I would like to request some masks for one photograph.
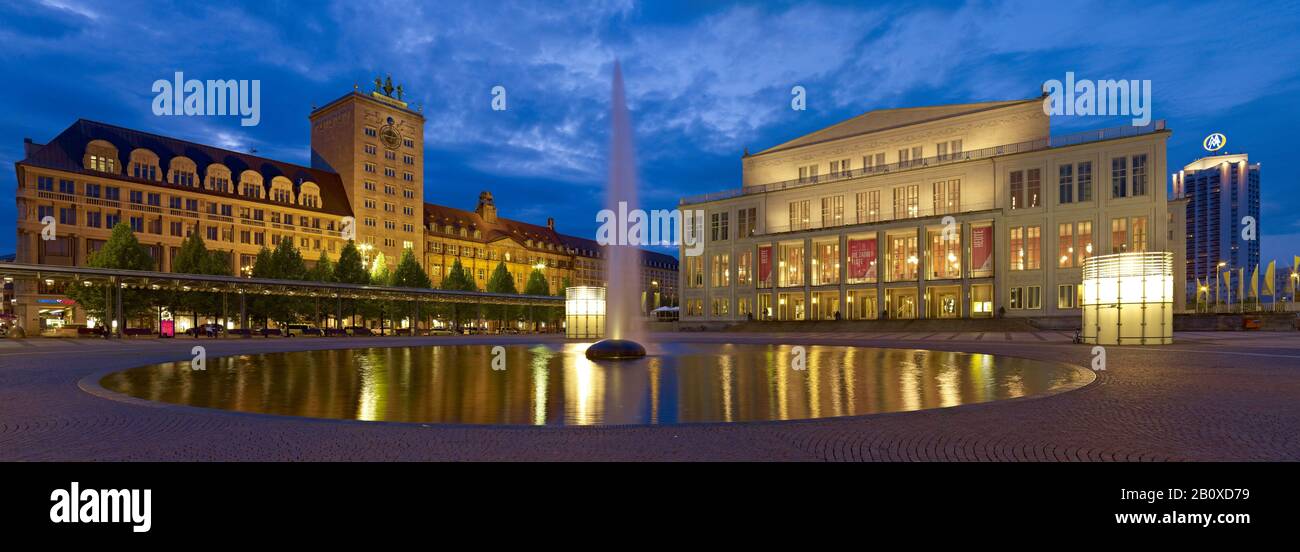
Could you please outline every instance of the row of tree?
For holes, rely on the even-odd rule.
[[[343,247],[337,262],[331,262],[324,251],[310,269],[291,239],[281,239],[274,249],[261,248],[249,275],[255,278],[357,284],[424,289],[435,287],[410,248],[405,250],[395,269],[390,272],[381,252],[367,271],[361,252],[351,240]],[[251,319],[267,325],[305,321],[319,324],[337,309],[356,326],[360,319],[377,320],[382,325],[391,325],[391,320],[416,317],[417,305],[409,300],[338,299],[334,305],[326,298],[284,294],[250,294],[245,305]],[[238,306],[231,306],[229,294],[200,290],[166,290],[122,289],[123,314],[128,320],[146,318],[165,309],[173,313],[189,313],[197,327],[200,317],[230,317],[238,315]],[[458,329],[471,320],[491,320],[503,327],[518,320],[536,325],[562,317],[562,308],[440,302],[423,304],[417,313],[422,322],[435,317],[450,322]],[[133,270],[156,270],[155,262],[127,224],[114,226],[109,241],[86,261],[88,267]],[[230,276],[232,263],[228,253],[209,250],[197,231],[185,239],[172,262],[173,273]],[[72,285],[66,292],[89,315],[108,321],[113,308],[104,285]],[[479,291],[471,274],[456,259],[437,288],[454,291]],[[518,294],[514,281],[503,262],[497,265],[484,291],[499,293]],[[524,293],[530,295],[551,295],[542,271],[535,269],[529,275]]]

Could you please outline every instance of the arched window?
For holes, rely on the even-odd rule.
[[[137,148],[130,153],[129,160],[129,173],[132,177],[143,180],[158,181],[161,173],[159,166],[159,157],[153,152],[149,150],[141,148]]]
[[[219,163],[212,163],[206,169],[204,188],[224,193],[231,193],[231,170],[223,164]]]
[[[187,157],[182,156],[178,156],[171,159],[167,177],[167,181],[176,186],[194,187],[198,187],[197,172],[197,167],[196,163]]]
[[[242,196],[254,199],[261,199],[264,193],[263,178],[258,172],[251,170],[245,170],[240,175],[240,182],[238,192]]]
[[[89,170],[116,174],[120,173],[117,148],[105,140],[94,140],[87,144],[85,153],[83,157],[83,166]]]

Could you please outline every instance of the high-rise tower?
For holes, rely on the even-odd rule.
[[[404,248],[414,248],[418,254],[422,238],[423,172],[423,137],[425,118],[405,101],[403,86],[393,86],[391,78],[377,78],[371,92],[353,91],[313,111],[309,117],[311,124],[312,166],[340,174],[355,216],[356,241],[369,261],[382,253],[390,268],[395,266]]]

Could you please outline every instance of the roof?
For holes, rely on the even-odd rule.
[[[236,197],[244,201],[256,201],[272,206],[286,206],[268,199],[255,200],[244,196],[200,188],[174,185],[166,182],[138,179],[127,173],[130,152],[138,148],[150,150],[159,157],[160,170],[166,171],[172,159],[179,156],[189,157],[197,165],[200,181],[206,181],[206,168],[213,163],[221,163],[231,170],[233,183],[237,185],[238,175],[245,170],[254,170],[262,175],[264,187],[269,187],[272,177],[284,176],[293,183],[296,195],[300,183],[309,180],[321,188],[321,206],[317,208],[294,204],[294,208],[348,217],[352,212],[341,177],[333,172],[279,161],[239,152],[80,118],[47,144],[28,144],[27,156],[18,164],[80,173],[93,177],[111,176],[102,172],[85,169],[82,162],[87,144],[95,140],[107,141],[117,148],[122,171],[111,178],[220,197]]]
[[[1041,97],[1026,99],[956,104],[933,106],[882,109],[874,110],[802,136],[752,155],[761,155],[808,145],[937,120],[1032,102],[1041,102]]]
[[[527,241],[550,243],[558,247],[565,245],[559,234],[550,228],[505,218],[497,217],[495,221],[490,223],[476,212],[440,205],[425,203],[423,209],[426,228],[432,223],[435,233],[443,233],[444,226],[450,223],[458,232],[463,226],[470,232],[469,236],[457,238],[488,243],[505,238],[509,238],[527,248]],[[472,234],[473,230],[480,230],[480,238],[474,238]]]
[[[586,252],[586,256],[604,256],[603,251],[605,246],[594,240],[568,235],[560,234],[561,238],[569,248]],[[641,253],[641,260],[643,265],[652,263],[659,266],[676,270],[678,263],[678,259],[670,255],[643,249],[638,249]]]

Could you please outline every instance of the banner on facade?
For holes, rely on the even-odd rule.
[[[772,246],[762,246],[758,248],[758,282],[770,282],[772,265]]]
[[[847,244],[848,266],[848,279],[853,280],[871,280],[876,278],[876,271],[877,249],[876,238],[868,239],[848,239]]]
[[[993,227],[991,226],[975,227],[972,228],[972,260],[973,272],[986,272],[991,273],[993,270]]]

